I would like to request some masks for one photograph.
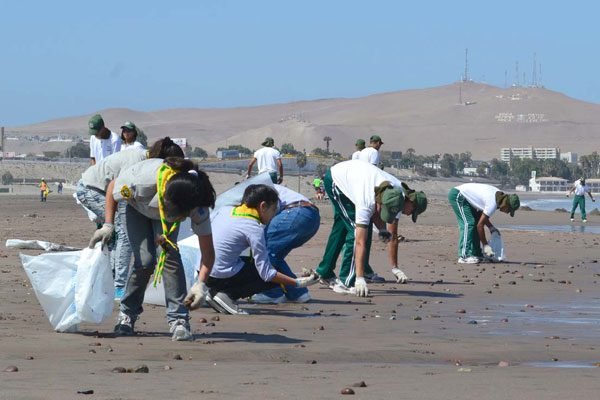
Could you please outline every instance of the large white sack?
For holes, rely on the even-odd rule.
[[[87,249],[80,251],[52,253],[46,253],[36,256],[20,255],[22,263],[33,289],[53,328],[62,332],[72,330],[78,324],[82,322],[100,323],[111,315],[113,304],[114,288],[107,250],[102,251],[99,245],[96,249]]]
[[[503,240],[500,234],[494,231],[491,235],[489,242],[488,242],[494,253],[494,257],[491,259],[494,261],[500,262],[506,259],[506,256],[504,247]]]
[[[37,240],[29,240],[11,239],[7,239],[5,245],[7,248],[30,249],[36,249],[48,251],[69,251],[80,250],[79,248],[68,246],[50,242]]]

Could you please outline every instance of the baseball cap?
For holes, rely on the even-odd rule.
[[[513,217],[516,210],[520,208],[520,200],[517,194],[512,194],[508,196],[508,204],[511,210],[510,212],[510,216]]]
[[[387,187],[383,192],[381,196],[381,209],[380,216],[383,221],[387,223],[393,223],[398,213],[401,212],[404,206],[404,193],[399,188]]]
[[[89,133],[91,135],[95,135],[105,126],[104,123],[102,116],[100,114],[96,114],[90,118],[89,123],[88,121]]]
[[[364,139],[357,139],[356,144],[355,142],[355,146],[362,147],[363,149],[366,145],[366,144]]]
[[[410,201],[414,203],[414,206],[412,216],[411,216],[413,223],[416,223],[418,214],[419,215],[425,211],[428,203],[426,195],[423,191],[414,191],[407,196]]]
[[[274,139],[271,137],[266,137],[264,141],[262,142],[262,146],[265,146],[270,147],[274,146]]]
[[[137,129],[136,125],[132,122],[130,121],[126,121],[121,127],[121,129],[127,129],[135,132]]]
[[[370,138],[370,142],[381,142],[381,144],[384,144],[384,142],[382,141],[380,136],[378,135],[372,135]]]

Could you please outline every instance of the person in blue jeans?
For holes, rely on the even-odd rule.
[[[278,214],[273,218],[267,227],[265,232],[270,261],[276,270],[291,277],[297,278],[284,258],[293,250],[303,245],[315,235],[320,225],[320,216],[318,208],[304,196],[284,186],[276,184],[274,186],[278,193],[280,202]],[[300,303],[308,302],[311,298],[307,288],[299,288],[292,286],[285,286],[285,290],[281,287],[277,287],[252,296],[251,300],[256,303],[269,304],[278,304],[286,301]]]

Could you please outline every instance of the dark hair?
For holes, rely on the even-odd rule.
[[[266,202],[270,206],[278,202],[279,198],[278,193],[273,187],[267,185],[261,184],[254,184],[249,186],[245,189],[242,200],[242,203],[251,208],[258,208],[261,202]]]
[[[196,164],[189,160],[178,157],[169,157],[164,162],[177,171],[180,171],[171,177],[166,186],[164,197],[165,201],[171,209],[170,214],[182,216],[188,213],[193,209],[197,207],[207,207],[214,208],[216,197],[216,193],[206,173],[198,168]]]
[[[126,143],[126,140],[123,133],[123,130],[126,130],[134,133],[134,143],[137,139],[138,134],[138,130],[136,129],[131,130],[127,128],[122,128],[121,136],[120,136],[123,142]]]
[[[167,137],[157,140],[150,148],[148,152],[148,158],[160,158],[165,159],[169,157],[175,157],[184,158],[184,153],[180,146],[175,143],[167,136]]]

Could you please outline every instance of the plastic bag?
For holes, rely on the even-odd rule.
[[[81,250],[78,248],[45,241],[33,240],[7,239],[5,245],[7,248],[30,249],[38,249],[48,251],[68,251]]]
[[[36,256],[20,255],[22,263],[36,295],[53,328],[59,332],[71,331],[81,322],[101,323],[112,314],[114,289],[108,254],[99,247],[95,249],[85,249],[81,251],[50,253],[46,253]]]
[[[493,232],[491,235],[489,242],[488,242],[494,253],[494,257],[492,257],[492,261],[500,262],[505,260],[506,256],[504,248],[503,240],[501,236],[498,232]]]

